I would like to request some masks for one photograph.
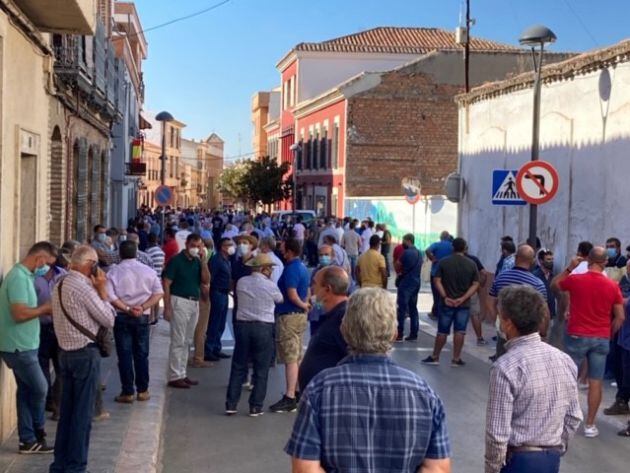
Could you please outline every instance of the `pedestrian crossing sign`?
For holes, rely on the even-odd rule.
[[[518,173],[518,170],[509,170],[498,169],[493,170],[492,191],[492,205],[526,205],[526,203],[519,195],[516,183],[516,177]]]

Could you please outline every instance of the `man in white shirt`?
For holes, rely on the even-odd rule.
[[[361,244],[360,253],[362,254],[366,252],[371,248],[369,243],[370,239],[374,233],[373,228],[374,230],[374,224],[370,219],[365,222],[366,227],[361,236]]]
[[[327,236],[333,236],[335,241],[338,242],[338,235],[337,230],[335,226],[335,218],[328,218],[326,226],[320,233],[317,245],[318,248],[324,244],[324,238]]]
[[[305,233],[306,229],[302,222],[303,221],[302,217],[298,215],[296,220],[296,224],[293,226],[294,238],[299,242],[302,249],[303,250],[304,249],[304,245]]]
[[[186,240],[188,236],[192,233],[189,229],[189,225],[186,220],[182,219],[180,222],[178,228],[180,229],[176,232],[175,236],[180,252],[186,248]]]
[[[271,275],[270,279],[276,284],[277,284],[282,274],[284,267],[284,265],[278,256],[273,252],[276,247],[276,239],[272,236],[270,237],[265,237],[261,239],[258,246],[260,253],[268,255],[271,260],[274,264]]]
[[[349,229],[344,233],[341,246],[345,249],[351,264],[351,274],[354,275],[359,253],[359,249],[361,244],[361,238],[359,234],[355,231],[356,221],[352,220],[349,224]]]
[[[263,414],[262,408],[266,394],[268,374],[274,351],[273,327],[275,320],[274,310],[276,304],[283,302],[283,296],[277,285],[270,278],[274,264],[268,254],[261,253],[246,263],[252,270],[252,275],[241,277],[236,286],[236,291],[239,302],[235,321],[235,346],[226,398],[226,415],[236,414],[243,384],[247,377],[249,360],[253,362],[252,391],[249,398],[249,415],[254,418]]]

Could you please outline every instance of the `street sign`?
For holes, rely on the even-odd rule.
[[[534,205],[539,205],[550,201],[556,195],[559,185],[559,179],[558,174],[554,167],[548,162],[536,160],[528,163],[521,167],[516,178],[516,183],[517,189],[521,197],[527,202]]]
[[[519,194],[516,184],[516,177],[518,173],[518,170],[513,170],[495,169],[493,171],[492,194],[492,205],[526,205],[526,203]]]
[[[419,179],[406,177],[402,179],[402,186],[405,198],[408,203],[412,205],[416,204],[420,200],[421,196],[421,184]]]
[[[159,204],[157,205],[166,206],[171,204],[173,199],[173,192],[171,188],[165,185],[161,185],[156,189],[155,194],[155,201]]]

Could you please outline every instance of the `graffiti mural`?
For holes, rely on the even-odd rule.
[[[400,241],[405,234],[412,232],[415,236],[416,246],[423,249],[438,239],[440,231],[447,230],[452,234],[456,233],[457,219],[457,205],[447,200],[442,196],[424,196],[417,204],[411,205],[403,198],[348,198],[344,200],[344,215],[362,220],[368,217],[378,223],[386,223],[395,240]]]

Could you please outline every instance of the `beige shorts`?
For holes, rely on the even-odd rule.
[[[307,324],[307,314],[303,313],[290,313],[278,317],[276,325],[276,339],[277,359],[280,364],[298,363],[302,357],[303,336],[306,330]]]

